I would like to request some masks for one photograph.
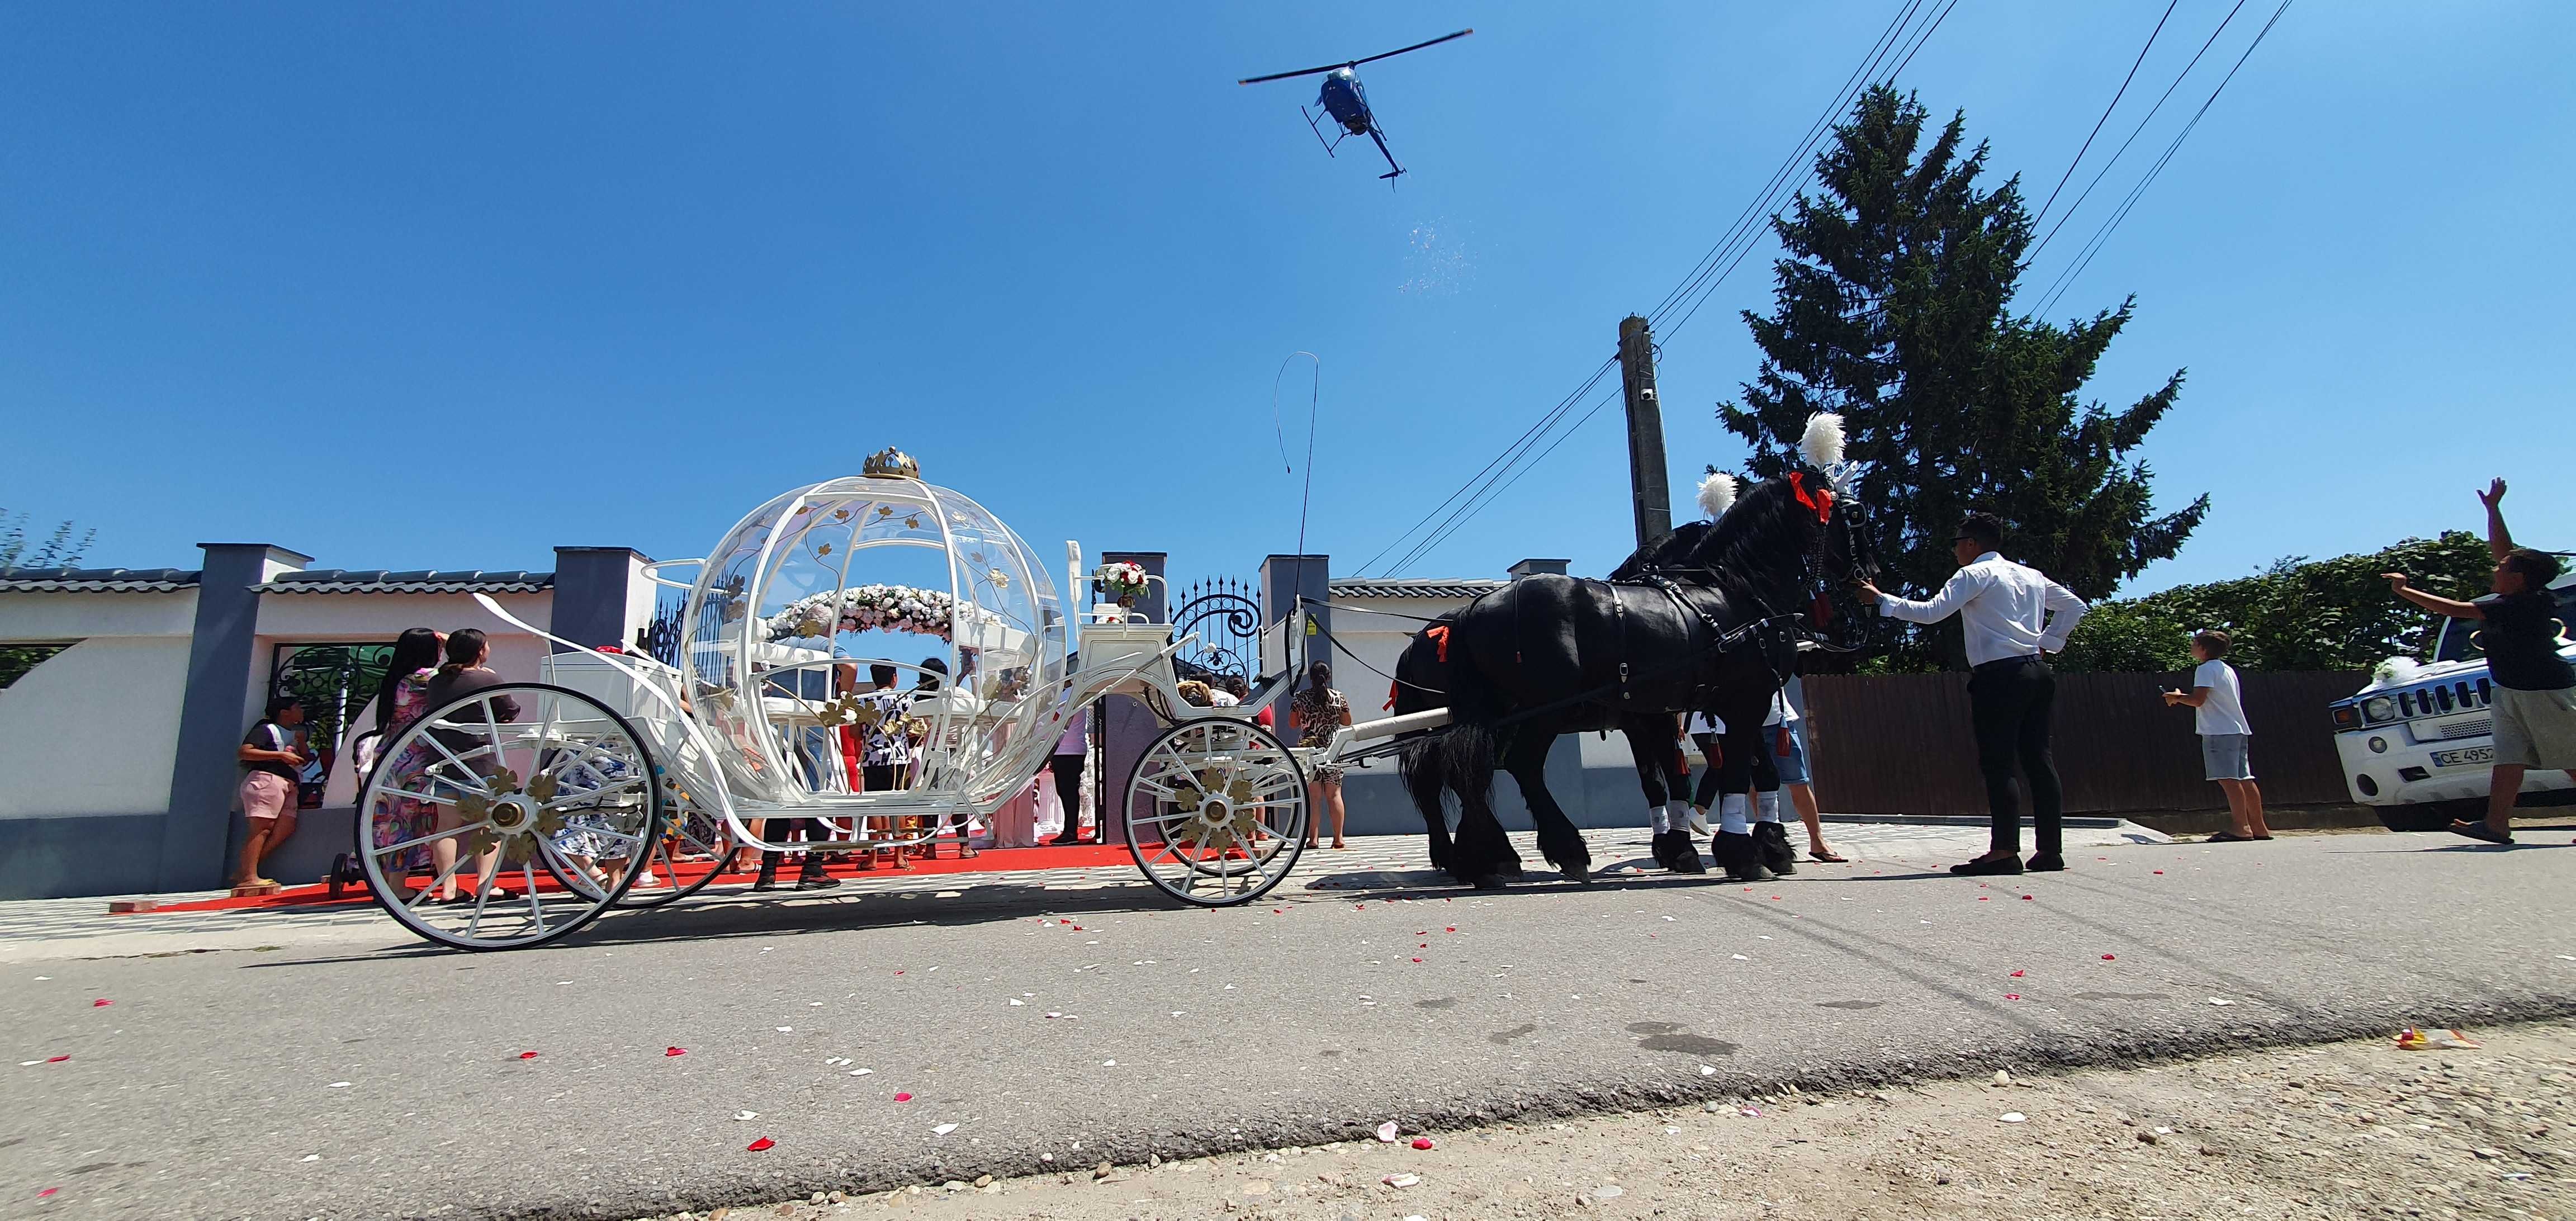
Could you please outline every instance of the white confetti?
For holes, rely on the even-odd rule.
[[[28,1061],[19,1062],[19,1066],[23,1067],[40,1065],[45,1062],[42,1060],[30,1060]]]
[[[781,1026],[774,1029],[781,1033],[792,1032],[793,1027],[789,1026]]]
[[[1714,1066],[1706,1064],[1701,1064],[1697,1067],[1701,1076],[1714,1076],[1718,1071]]]
[[[330,1083],[325,1087],[334,1089],[351,1087],[353,1083],[348,1081],[341,1081]]]
[[[1015,1007],[1020,1007],[1026,1005],[1023,1000],[1016,998],[1009,998],[1007,1001],[1008,1006]]]
[[[2213,996],[2208,998],[2209,1003],[2216,1006],[2233,1006],[2235,1002],[2227,999]]]
[[[859,1076],[870,1075],[875,1071],[871,1068],[862,1067],[853,1069],[847,1074],[853,1076]]]
[[[1748,956],[1741,954],[1732,954],[1731,959],[1738,961],[1749,961]]]
[[[753,1111],[745,1110],[737,1112],[734,1118],[738,1121],[749,1121],[757,1118],[759,1113]]]
[[[1593,1193],[1598,1199],[1613,1199],[1624,1195],[1624,1189],[1616,1184],[1602,1186]]]
[[[308,1163],[321,1161],[320,1155],[308,1155],[301,1159],[300,1161]]]
[[[957,1129],[959,1125],[955,1123],[945,1123],[936,1126],[932,1129],[934,1136],[944,1136]]]
[[[1102,1062],[1102,1067],[1115,1067],[1118,1062],[1114,1059],[1109,1059]]]
[[[2015,1112],[2008,1112],[1999,1116],[1999,1122],[2008,1123],[2020,1123],[2025,1122],[2027,1118],[2023,1113]]]
[[[1400,1173],[1386,1176],[1382,1181],[1388,1186],[1396,1188],[1406,1188],[1420,1184],[1419,1176],[1409,1173]]]
[[[1399,1130],[1398,1124],[1394,1121],[1387,1121],[1378,1126],[1375,1131],[1376,1138],[1381,1142],[1392,1143],[1396,1140]]]

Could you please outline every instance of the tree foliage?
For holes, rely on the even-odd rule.
[[[2230,662],[2242,670],[2366,670],[2389,656],[2429,651],[2431,617],[2392,595],[2378,573],[2406,571],[2420,589],[2463,600],[2486,593],[2493,563],[2484,540],[2466,531],[2450,531],[2434,539],[2408,539],[2380,551],[2314,561],[2287,557],[2250,576],[2216,583],[2178,586],[2142,598],[2099,602],[2078,626],[2060,663],[2065,669],[2174,671],[2188,667],[2188,634],[2208,628],[2223,628],[2232,635]]]
[[[2128,457],[2177,400],[2183,373],[2117,412],[2078,397],[2105,349],[2131,317],[2131,303],[2062,326],[2009,312],[2032,227],[2015,179],[1982,190],[1988,148],[1967,146],[1961,114],[1927,138],[1927,110],[1884,84],[1868,90],[1816,162],[1817,188],[1772,222],[1787,254],[1775,262],[1775,305],[1770,316],[1743,315],[1765,357],[1739,401],[1720,405],[1720,422],[1752,446],[1751,470],[1764,478],[1783,473],[1809,416],[1823,410],[1843,413],[1858,489],[1885,573],[1881,588],[1920,598],[1953,571],[1949,543],[1959,518],[1973,509],[1997,513],[2009,525],[2009,550],[2089,599],[2100,599],[2154,560],[2171,556],[2208,511],[2205,495],[2176,512],[2155,514],[2148,467]],[[1903,637],[1889,662],[1913,670],[1963,659],[1957,628],[1953,623]]]
[[[76,565],[96,534],[94,530],[75,535],[76,527],[71,521],[61,522],[47,538],[31,545],[28,536],[28,514],[0,509],[0,572],[20,567],[49,568]],[[41,662],[62,651],[65,646],[55,643],[0,644],[0,690],[8,687]]]
[[[75,539],[76,525],[70,521],[62,521],[44,541],[30,544],[28,532],[29,516],[23,511],[14,514],[0,507],[0,570],[22,567],[35,568],[65,567],[77,564],[95,537],[95,530],[83,532]]]

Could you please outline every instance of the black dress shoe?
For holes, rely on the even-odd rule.
[[[2036,853],[2027,860],[2023,868],[2030,872],[2041,872],[2062,871],[2067,868],[2062,854],[2052,853]]]
[[[2024,865],[2017,856],[2006,855],[1991,857],[1983,857],[1951,867],[1950,871],[1955,875],[1966,876],[2018,875],[2024,872]]]

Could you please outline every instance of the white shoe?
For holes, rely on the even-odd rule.
[[[1692,807],[1688,816],[1687,824],[1690,831],[1698,836],[1707,837],[1714,833],[1706,820],[1705,811]]]

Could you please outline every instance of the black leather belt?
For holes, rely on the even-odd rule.
[[[1972,669],[1976,671],[1983,671],[2044,661],[2041,655],[2033,654],[1998,659],[1975,665]]]

